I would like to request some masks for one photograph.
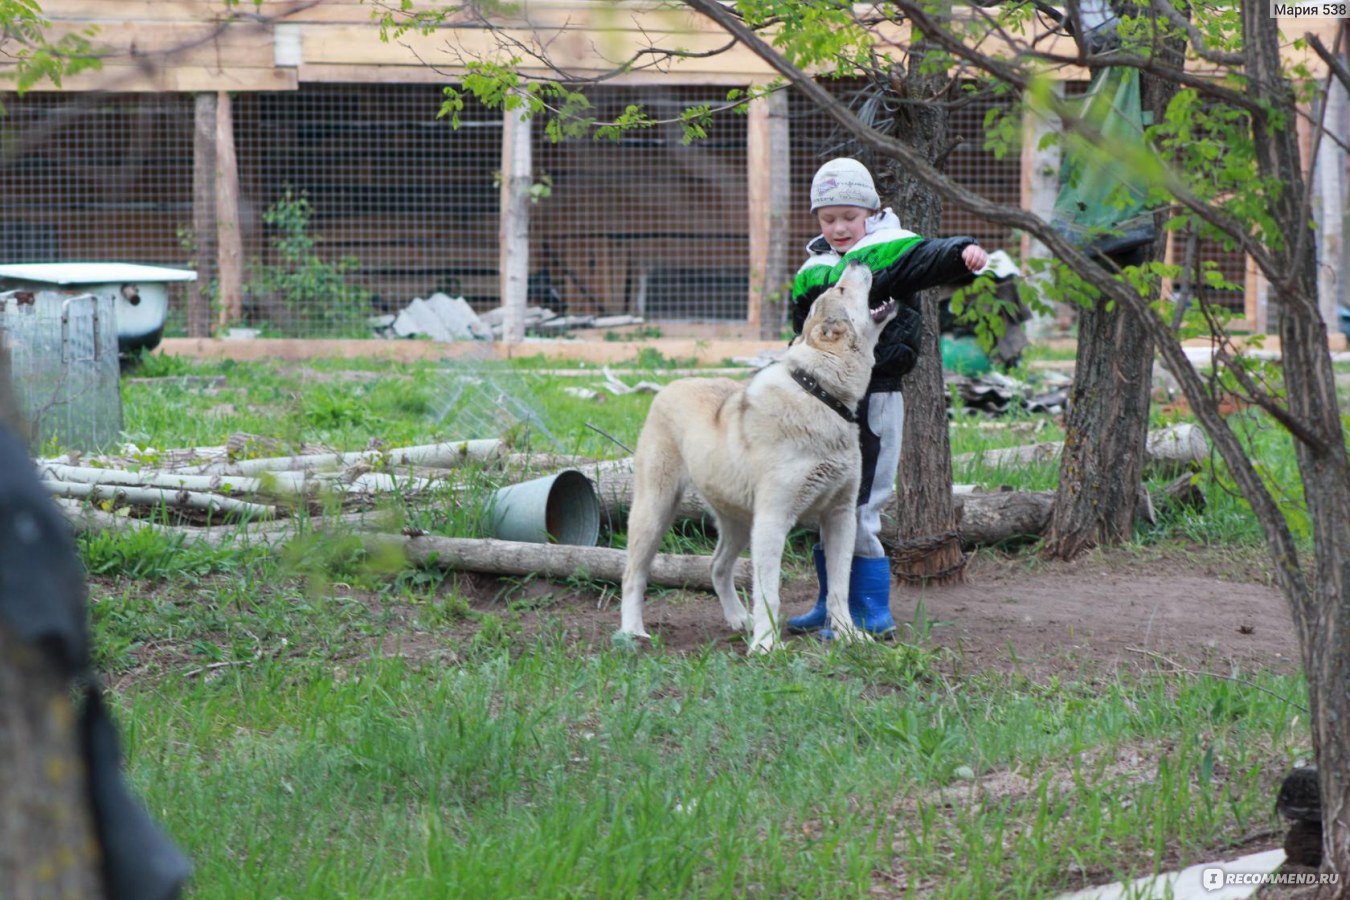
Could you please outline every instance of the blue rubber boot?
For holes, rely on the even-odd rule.
[[[886,557],[868,558],[855,556],[852,561],[848,602],[850,616],[855,626],[873,637],[884,638],[894,637],[897,630],[889,606],[890,588],[890,574],[889,561]],[[831,628],[824,628],[818,633],[821,640],[831,640],[835,637]]]
[[[820,588],[819,598],[814,608],[806,614],[786,619],[786,628],[789,633],[800,634],[817,631],[828,625],[828,615],[826,607],[827,589],[827,578],[823,546],[818,542],[813,548],[813,555]]]
[[[897,631],[890,607],[890,597],[891,575],[889,561],[886,557],[867,558],[854,556],[850,580],[849,605],[850,615],[855,625],[864,631],[876,637],[890,637]]]

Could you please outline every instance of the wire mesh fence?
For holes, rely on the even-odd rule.
[[[1001,159],[984,146],[984,117],[996,101],[980,97],[951,109],[949,121],[950,142],[954,145],[945,162],[945,172],[963,186],[995,202],[1017,205],[1020,199],[1021,182],[1019,158],[1015,147]],[[804,98],[794,95],[791,102],[792,179],[792,247],[804,256],[806,244],[819,232],[815,219],[809,213],[809,187],[814,172],[825,161],[840,156],[856,156],[870,162],[868,155],[843,133],[828,115]],[[935,237],[962,234],[974,236],[989,249],[1014,249],[1017,239],[1008,230],[981,219],[951,204],[944,205],[940,234],[928,235]],[[833,91],[842,103],[858,111],[874,93],[870,86],[859,80],[834,82]],[[890,205],[884,183],[880,183],[883,205]],[[904,210],[896,210],[902,225],[906,225]]]
[[[745,319],[747,310],[748,270],[746,116],[729,112],[716,115],[705,139],[686,142],[678,118],[687,107],[725,102],[726,90],[717,88],[657,87],[606,90],[592,94],[590,116],[612,122],[629,104],[641,104],[658,126],[629,133],[618,140],[576,138],[554,143],[537,134],[534,147],[535,175],[549,186],[549,195],[531,211],[531,268],[538,286],[552,288],[564,310],[581,313],[638,315],[654,319]]]
[[[463,297],[480,313],[499,304],[502,112],[467,102],[458,130],[436,115],[442,96],[434,85],[304,85],[297,91],[235,95],[232,106],[239,178],[239,226],[244,264],[242,322],[267,334],[305,337],[369,335],[368,319],[437,292]],[[651,321],[745,321],[749,294],[747,117],[733,112],[715,115],[707,139],[687,142],[675,118],[689,106],[725,99],[725,87],[648,86],[591,91],[592,115],[603,122],[636,102],[662,125],[626,134],[618,141],[571,138],[554,143],[534,129],[528,302],[564,314],[633,314]],[[185,94],[35,94],[3,98],[9,114],[1,120],[0,194],[7,201],[0,222],[0,262],[111,260],[178,266],[193,264],[211,285],[211,261],[193,259],[193,96]],[[807,202],[811,176],[822,161],[851,151],[825,115],[794,95],[789,104],[790,178],[789,266],[795,267],[816,230]],[[992,201],[1017,204],[1021,189],[1020,161],[1015,149],[1000,159],[984,146],[983,125],[993,100],[977,98],[953,112],[947,173]],[[940,229],[943,234],[972,234],[990,249],[1017,250],[1018,236],[948,205]],[[1242,255],[1206,246],[1200,251],[1240,285],[1244,268]],[[170,298],[169,335],[185,333],[186,293],[174,285]],[[833,83],[841,102],[856,103],[863,84]],[[1211,299],[1241,311],[1242,293],[1229,291]]]
[[[243,312],[248,323],[263,323],[276,332],[300,336],[360,333],[371,313],[397,311],[413,299],[439,292],[463,297],[480,310],[497,304],[498,171],[501,165],[501,114],[469,103],[456,130],[447,119],[437,119],[441,93],[435,86],[323,85],[288,93],[242,95],[235,103],[236,142],[240,176],[240,224],[247,261]]]
[[[171,94],[89,95],[32,94],[20,100],[5,96],[6,115],[0,121],[0,196],[5,199],[0,224],[0,262],[51,262],[75,260],[123,260],[181,266],[189,257],[179,230],[192,219],[193,117],[191,97]]]

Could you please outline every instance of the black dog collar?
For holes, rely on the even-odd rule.
[[[796,368],[788,368],[789,374],[802,388],[825,404],[848,422],[853,423],[857,422],[856,410],[849,407],[822,387],[814,377]]]

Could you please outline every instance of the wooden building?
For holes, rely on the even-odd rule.
[[[105,259],[176,265],[191,261],[216,286],[216,311],[188,319],[188,298],[178,298],[178,326],[200,333],[216,324],[245,322],[304,337],[360,327],[370,312],[390,311],[437,291],[464,296],[481,311],[513,297],[575,313],[643,315],[650,320],[740,321],[769,337],[783,329],[782,289],[815,229],[805,206],[813,169],[843,146],[826,117],[794,96],[755,101],[747,114],[717,113],[706,139],[687,144],[677,123],[631,132],[616,141],[569,137],[556,142],[507,113],[466,102],[457,130],[440,112],[443,86],[461,80],[474,59],[496,53],[503,36],[469,15],[425,34],[384,35],[372,5],[354,0],[268,0],[229,7],[221,0],[48,0],[43,5],[54,34],[97,28],[92,39],[105,55],[102,68],[66,79],[61,88],[7,99],[0,183],[7,214],[0,221],[0,262]],[[602,74],[648,45],[709,52],[728,40],[706,19],[654,3],[528,2],[528,21],[498,21],[522,47],[545,43],[551,62],[578,76]],[[728,89],[768,81],[772,73],[739,46],[723,54],[665,60],[589,91],[599,121],[639,103],[656,119],[669,119],[693,104],[724,104]],[[1034,204],[1047,188],[1032,177],[1032,154],[999,160],[982,146],[987,100],[958,112],[949,173],[993,200]],[[973,233],[989,247],[1011,247],[1019,238],[953,209],[945,217],[943,233]],[[355,286],[340,317],[318,300],[335,280]],[[1238,282],[1245,272],[1242,258],[1206,248]],[[522,75],[549,75],[541,61],[520,52]],[[1225,302],[1251,311],[1258,287],[1248,278],[1248,291]],[[855,102],[866,85],[837,84],[840,102]]]

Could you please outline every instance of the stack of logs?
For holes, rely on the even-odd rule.
[[[39,475],[78,530],[150,528],[190,541],[283,543],[300,527],[342,526],[363,532],[370,546],[396,546],[415,562],[468,571],[565,577],[582,568],[598,579],[620,580],[625,552],[603,548],[525,544],[487,539],[442,538],[418,533],[378,533],[383,517],[374,507],[380,497],[402,501],[450,495],[464,480],[455,474],[466,465],[485,467],[502,484],[565,468],[577,469],[595,482],[603,520],[613,529],[623,525],[633,494],[632,457],[605,461],[555,455],[514,453],[499,440],[487,439],[351,452],[307,452],[289,455],[253,456],[269,448],[267,440],[238,434],[224,447],[161,451],[130,448],[120,455],[96,457],[65,456],[37,461]],[[979,491],[959,484],[955,489],[963,541],[967,547],[995,545],[1039,536],[1047,528],[1054,492]],[[1162,504],[1204,505],[1188,471],[1209,454],[1208,442],[1198,427],[1182,425],[1149,434],[1148,464],[1183,473],[1142,507],[1145,517]],[[705,556],[671,556],[657,559],[652,582],[710,588]],[[1045,443],[986,452],[977,459],[957,457],[956,464],[977,463],[996,470],[1055,459],[1060,444]],[[712,513],[698,492],[690,491],[677,511],[677,518],[712,527]],[[176,524],[153,524],[147,516],[155,514]],[[741,578],[748,576],[748,561],[742,559]]]

